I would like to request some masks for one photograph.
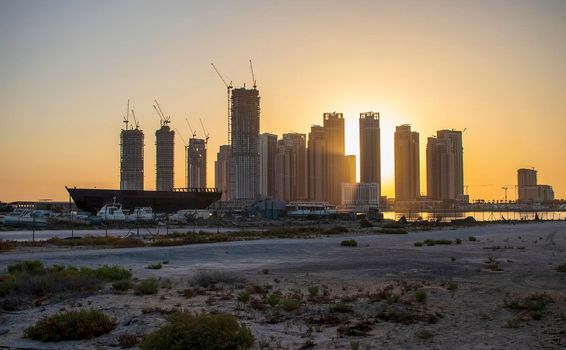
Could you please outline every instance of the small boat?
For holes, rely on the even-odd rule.
[[[292,202],[287,205],[287,215],[290,217],[300,217],[304,218],[311,217],[328,217],[335,216],[337,212],[336,210],[336,206],[325,202]]]
[[[114,200],[114,203],[104,205],[97,213],[97,217],[106,222],[111,221],[126,221],[126,215],[122,209],[122,205]]]
[[[45,213],[38,211],[26,209],[22,210],[16,210],[13,212],[6,215],[3,220],[3,224],[6,226],[20,226],[39,227],[43,227],[47,225],[47,219]]]
[[[151,207],[138,207],[140,208],[136,208],[128,215],[127,216],[126,220],[129,222],[151,222],[155,221],[155,215]]]

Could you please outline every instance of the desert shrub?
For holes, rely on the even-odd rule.
[[[148,269],[160,269],[162,268],[162,264],[161,263],[157,263],[155,264],[151,264],[146,267]]]
[[[7,251],[11,250],[15,248],[15,244],[9,241],[4,240],[0,240],[0,251]]]
[[[158,284],[157,280],[153,278],[149,278],[141,281],[136,284],[135,284],[133,288],[136,295],[148,295],[157,294],[158,290]]]
[[[452,291],[453,291],[457,290],[458,286],[459,285],[455,282],[449,282],[447,285],[447,290]]]
[[[123,334],[119,336],[118,342],[121,348],[130,348],[136,346],[139,342],[138,338],[136,335],[130,334]]]
[[[562,263],[564,264],[559,265],[556,267],[556,271],[561,272],[566,272],[566,263]]]
[[[80,271],[82,274],[91,275],[106,281],[114,281],[127,279],[131,278],[132,274],[131,272],[121,267],[116,265],[112,266],[106,265],[101,266],[95,269],[81,267]]]
[[[459,245],[462,244],[462,240],[459,238],[458,237],[455,241],[455,244]]]
[[[126,291],[131,287],[131,283],[130,280],[121,280],[117,281],[112,282],[112,286],[113,290],[118,291]]]
[[[243,291],[239,293],[238,297],[238,301],[244,304],[248,303],[250,299],[250,295],[247,291]]]
[[[357,241],[355,240],[344,240],[341,242],[341,246],[353,247],[357,247],[358,245]]]
[[[313,297],[317,297],[319,294],[319,287],[317,286],[311,286],[313,287],[309,287],[308,290],[309,296],[315,298]]]
[[[353,350],[359,350],[360,348],[360,343],[357,341],[351,341],[350,344],[350,349]]]
[[[300,303],[298,299],[292,298],[285,298],[280,301],[279,306],[280,304],[281,309],[288,312],[295,311],[299,309]]]
[[[113,330],[117,322],[98,310],[82,310],[80,311],[72,311],[60,313],[40,319],[36,324],[26,329],[25,332],[26,337],[44,342],[54,342],[68,340],[88,339],[100,336]]]
[[[226,314],[208,314],[194,315],[186,313],[173,313],[167,317],[168,323],[156,331],[146,336],[140,345],[140,350],[157,350],[168,349],[173,350],[180,349],[221,350],[236,350],[249,348],[253,342],[254,338],[249,328],[239,323],[234,316]]]
[[[262,274],[265,274],[266,275],[270,273],[269,269],[262,269]]]
[[[33,261],[26,261],[19,263],[13,264],[8,266],[8,272],[13,275],[22,273],[35,274],[40,274],[45,272],[45,269],[43,265],[40,261],[35,260]]]
[[[276,306],[280,303],[281,297],[280,295],[276,293],[272,293],[266,297],[266,301],[271,307],[275,307]]]
[[[424,244],[428,246],[441,245],[451,245],[453,241],[444,239],[440,240],[436,240],[428,239],[424,241]]]
[[[212,285],[218,284],[222,284],[233,285],[245,282],[245,279],[232,273],[217,271],[200,271],[192,278],[191,283],[202,287],[206,288]]]
[[[468,240],[472,242],[477,241],[477,238],[474,236],[470,236],[469,235]]]
[[[10,275],[0,275],[0,297],[6,296],[10,291],[13,287],[15,279],[15,277]]]
[[[146,244],[140,239],[135,238],[131,237],[124,238],[118,237],[92,237],[88,236],[74,239],[63,239],[55,237],[47,240],[48,243],[59,246],[97,246],[113,248],[121,248],[142,247]]]
[[[414,246],[418,247],[422,247],[423,246],[423,242],[414,242],[414,244],[413,242]]]
[[[415,293],[415,300],[420,303],[425,303],[427,298],[427,295],[425,291],[424,290],[420,290]]]

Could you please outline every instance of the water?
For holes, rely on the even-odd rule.
[[[462,219],[468,217],[472,217],[477,221],[521,220],[534,220],[536,215],[542,220],[562,220],[566,219],[566,211],[469,211],[465,212],[459,211],[448,210],[440,210],[433,212],[421,212],[417,211],[409,212],[401,212],[387,211],[383,213],[385,219],[399,220],[403,215],[410,221],[416,220],[420,217],[424,220],[435,220],[439,219],[444,222],[449,222],[454,219]]]

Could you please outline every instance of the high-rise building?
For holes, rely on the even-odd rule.
[[[427,141],[426,152],[427,190],[427,197],[432,200],[456,200],[455,171],[455,154],[452,139],[444,138],[429,137]]]
[[[378,189],[381,189],[381,168],[380,145],[380,116],[378,112],[368,112],[364,113],[360,113],[359,124],[360,154],[360,183],[375,183],[379,184]]]
[[[341,185],[344,180],[344,173],[343,169],[344,165],[345,141],[344,134],[344,119],[342,113],[331,112],[333,113],[324,113],[324,124],[323,124],[326,140],[327,162],[327,166],[326,170],[327,174],[327,201],[333,204],[339,205],[341,202]]]
[[[394,138],[395,177],[395,201],[413,200],[417,199],[420,195],[419,153],[419,134],[411,130],[410,125],[402,125],[396,127]]]
[[[231,147],[230,145],[221,145],[217,154],[217,158],[215,162],[215,187],[222,192],[221,201],[226,201],[231,199],[230,194],[230,169]]]
[[[137,127],[134,129],[128,129],[127,127],[121,131],[120,138],[120,190],[144,190],[144,132]]]
[[[354,155],[348,155],[344,156],[344,167],[343,165],[344,174],[342,182],[345,183],[356,183],[356,156]]]
[[[207,188],[207,159],[206,140],[193,137],[189,139],[189,143],[186,148],[187,166],[186,183],[188,188]]]
[[[244,199],[255,199],[259,192],[259,162],[258,143],[260,124],[260,99],[258,89],[237,88],[232,90],[231,99],[231,142],[230,177],[230,187],[231,199],[237,200]]]
[[[275,158],[277,151],[277,135],[268,133],[264,133],[259,136],[258,146],[259,160],[259,194],[263,197],[270,197],[274,195],[275,177]]]
[[[539,185],[537,179],[537,171],[534,169],[527,169],[523,168],[518,170],[518,200],[521,202],[537,203],[554,200],[554,193],[553,188],[549,185]]]
[[[289,133],[283,135],[282,140],[278,141],[275,165],[275,190],[274,197],[287,201],[303,200],[307,199],[307,175],[306,162],[307,158],[306,151],[306,135],[297,133]]]
[[[323,127],[318,125],[313,125],[308,136],[308,150],[307,155],[308,175],[308,199],[312,201],[322,202],[327,201],[327,147],[326,134]]]
[[[166,123],[162,123],[161,128],[156,131],[156,191],[168,191],[173,189],[174,185],[174,139],[175,133]]]
[[[464,181],[463,158],[463,148],[462,131],[454,130],[437,130],[437,139],[448,139],[451,141],[454,154],[454,166],[453,170],[454,174],[454,185],[455,199],[460,200],[464,199]]]

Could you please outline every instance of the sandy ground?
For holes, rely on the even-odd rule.
[[[557,272],[554,267],[566,262],[566,221],[511,225],[496,225],[436,231],[414,232],[404,235],[359,235],[352,232],[346,235],[312,239],[267,240],[156,248],[59,250],[38,252],[12,252],[0,254],[0,269],[17,261],[39,259],[47,265],[60,264],[79,266],[119,265],[131,269],[136,278],[154,277],[171,280],[172,288],[160,290],[157,296],[136,296],[131,292],[116,295],[108,287],[96,294],[53,301],[42,306],[0,315],[0,347],[35,349],[102,349],[118,347],[118,337],[122,334],[142,335],[156,329],[165,322],[161,311],[179,307],[186,310],[230,312],[250,327],[256,338],[255,349],[299,349],[309,340],[316,344],[313,349],[351,349],[351,341],[358,341],[361,349],[557,349],[566,347],[566,273]],[[118,327],[111,333],[92,340],[48,344],[23,338],[23,330],[41,317],[61,311],[87,307],[100,309],[118,320]],[[240,290],[233,286],[223,286],[217,290],[201,290],[202,294],[187,299],[178,292],[191,287],[189,280],[200,270],[226,271],[246,279],[246,285],[268,285],[271,292],[278,290],[285,294],[302,292],[305,296],[299,310],[274,316],[270,309],[261,310],[236,302]],[[503,308],[505,295],[521,296],[546,292],[554,301],[545,311],[541,320],[528,319],[520,311]],[[398,302],[375,301],[369,297],[388,286],[395,292],[403,291]],[[427,239],[451,239],[462,238],[462,244],[415,247],[413,243]],[[392,311],[399,310],[413,314],[414,322],[396,323],[382,316]],[[328,300],[309,300],[307,288],[315,286],[328,291]],[[352,312],[328,311],[339,301],[352,306]],[[415,301],[414,289],[425,290],[428,299],[423,304]],[[340,247],[340,241],[352,238],[358,241],[359,247]],[[489,257],[495,260],[502,271],[493,271],[485,267]],[[161,270],[148,270],[146,265],[168,260]],[[344,335],[343,329],[362,330],[356,335]],[[428,340],[418,336],[424,329],[433,335]],[[509,327],[508,320],[519,319],[515,327]],[[455,291],[447,287],[449,282],[458,285]],[[332,323],[325,317],[330,315],[338,320]],[[477,242],[468,241],[469,235],[477,237]],[[252,293],[252,299],[260,299],[261,295]]]

